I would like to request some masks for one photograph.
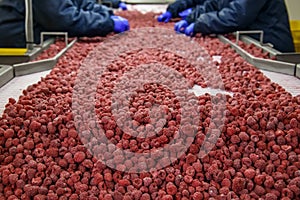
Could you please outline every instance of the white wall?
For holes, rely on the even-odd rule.
[[[289,15],[290,20],[300,20],[300,0],[285,0]]]

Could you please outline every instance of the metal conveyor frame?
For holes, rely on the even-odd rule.
[[[259,58],[252,55],[242,48],[237,44],[233,42],[224,36],[222,35],[218,35],[218,37],[223,43],[228,44],[241,56],[248,62],[253,65],[260,69],[261,69],[274,72],[286,74],[294,76],[297,76],[296,68],[296,64],[294,63],[284,61],[267,59]],[[258,42],[253,43],[254,44],[263,48],[264,51],[268,51],[271,55],[275,55],[275,56],[280,54],[280,52],[271,48],[271,47],[267,45],[265,46],[261,45],[260,42],[256,41]],[[250,41],[252,43],[253,39],[252,38],[249,40],[250,37],[247,38],[247,36],[243,36],[241,40],[245,42],[245,37],[248,42]]]

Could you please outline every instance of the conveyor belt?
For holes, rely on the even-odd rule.
[[[271,164],[297,160],[298,146],[297,128],[299,124],[297,109],[299,105],[299,97],[295,98],[278,84],[271,81],[253,66],[247,63],[228,46],[213,38],[191,39],[183,35],[175,34],[171,26],[168,30],[170,34],[161,34],[163,30],[156,21],[155,28],[135,29],[138,34],[123,33],[112,39],[99,40],[94,43],[78,43],[60,61],[47,77],[26,90],[17,103],[11,98],[3,116],[1,136],[3,149],[1,164],[3,171],[3,179],[8,192],[21,180],[25,186],[18,196],[27,195],[29,199],[39,192],[39,187],[30,183],[42,183],[43,179],[36,179],[32,176],[25,179],[13,169],[18,168],[28,170],[21,174],[33,175],[38,168],[40,173],[45,174],[44,180],[52,180],[45,187],[47,192],[41,198],[67,198],[75,193],[74,199],[121,198],[126,195],[131,199],[162,199],[164,195],[170,194],[168,198],[206,199],[213,198],[252,198],[273,199],[289,197],[296,200],[298,193],[299,174],[293,162],[286,162],[287,176],[281,176],[281,167],[275,169]],[[206,93],[196,98],[191,94],[185,94],[189,88],[196,84],[204,88],[211,86],[222,90],[222,81],[225,90],[233,93],[232,97],[221,95],[218,90],[216,95]],[[283,192],[265,194],[269,191],[273,192],[274,182],[261,187],[257,184],[247,188],[248,180],[257,180],[268,173],[270,180],[280,179]],[[229,59],[222,59],[220,64],[216,65],[210,58],[217,53]],[[121,186],[134,188],[140,192],[139,197],[128,190],[112,190]],[[224,191],[215,184],[223,181],[225,176],[230,186]],[[182,187],[190,183],[201,186],[192,188],[191,192],[182,192]],[[68,183],[81,174],[88,174],[82,179],[78,180],[74,187]],[[162,184],[161,196],[153,196],[157,188],[157,180]],[[139,13],[134,20],[142,26],[145,21]],[[57,184],[66,184],[66,189],[57,188]],[[99,175],[98,180],[89,172],[95,172]],[[241,164],[246,164],[249,169],[245,171]],[[154,21],[153,15],[148,15],[148,20]],[[117,118],[118,114],[125,114],[124,118]],[[18,154],[27,155],[26,158],[15,156]],[[140,191],[143,184],[150,186]],[[154,111],[157,104],[160,112]],[[43,164],[36,168],[36,163]],[[161,83],[156,81],[166,79]]]
[[[77,40],[78,39],[74,39],[71,43],[67,44],[65,48],[60,51],[57,55],[52,58],[47,59],[33,62],[30,62],[18,64],[13,65],[13,67],[15,72],[15,76],[21,76],[23,75],[30,74],[47,70],[52,69],[53,67],[61,56],[70,48],[72,47]]]
[[[12,81],[8,84],[11,89],[0,88],[1,100],[2,100],[9,96],[16,98],[20,95],[22,90],[21,88],[25,89],[25,87],[35,82],[30,82],[33,80],[39,81],[40,77],[46,75],[49,71],[42,72],[29,75],[25,76],[21,76],[23,75],[45,70],[51,69],[56,62],[52,60],[53,61],[49,60],[45,62],[38,62],[30,64],[29,66],[32,65],[34,69],[31,69],[31,67],[28,67],[28,64],[16,65],[15,68],[17,71],[16,75],[21,77],[14,78],[18,81]],[[263,71],[271,80],[278,83],[290,91],[294,91],[293,95],[297,95],[300,94],[300,91],[298,87],[300,84],[300,80],[291,76],[284,75],[276,72],[272,73],[272,72]],[[157,12],[157,11],[161,12],[166,9],[166,5],[129,5],[129,9],[138,10],[145,12]],[[300,65],[297,65],[295,72],[296,77],[300,78]],[[1,81],[6,82],[11,79],[11,75],[4,78],[7,79],[1,78]],[[0,102],[0,112],[2,112],[5,104]],[[293,70],[288,67],[289,72],[286,74],[293,74]],[[269,47],[265,46],[266,50],[270,51]],[[289,83],[287,83],[288,77],[290,77]],[[241,38],[245,43],[244,37]],[[275,51],[274,54],[279,53]],[[262,61],[261,64],[265,64]],[[16,85],[16,87],[12,86]],[[15,93],[15,95],[11,94]]]

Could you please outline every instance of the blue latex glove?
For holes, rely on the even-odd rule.
[[[189,25],[187,21],[183,20],[182,20],[178,22],[177,22],[174,27],[174,29],[176,32],[183,33],[185,32],[186,27],[188,27],[188,25]]]
[[[114,32],[119,33],[129,30],[130,28],[128,20],[119,16],[111,16],[111,18],[114,22]]]
[[[121,8],[123,10],[127,10],[127,6],[126,3],[122,2],[119,3],[119,8]]]
[[[189,25],[185,30],[185,34],[188,36],[193,36],[194,34],[194,29],[195,23],[193,23]]]
[[[183,19],[184,19],[192,12],[192,8],[188,8],[190,9],[187,9],[179,13],[179,16]]]
[[[158,16],[157,20],[159,21],[157,22],[165,22],[165,23],[169,22],[172,17],[172,14],[168,11],[166,11],[166,12]]]

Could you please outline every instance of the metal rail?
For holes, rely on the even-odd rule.
[[[52,69],[55,65],[60,57],[69,49],[74,45],[77,40],[77,39],[72,40],[69,44],[68,42],[68,38],[66,36],[66,47],[59,52],[58,54],[51,58],[46,59],[37,61],[24,63],[18,64],[13,65],[15,76],[20,76],[33,73],[39,72],[47,70]]]
[[[247,44],[254,44],[257,48],[261,49],[265,52],[268,52],[270,56],[271,57],[275,57],[277,61],[279,61],[285,63],[284,65],[293,64],[297,66],[295,66],[294,75],[299,78],[300,78],[300,53],[293,53],[295,52],[289,53],[283,53],[273,48],[269,45],[265,45],[258,41],[248,36],[244,35],[239,38],[239,40],[240,40]],[[281,70],[278,71],[281,73],[285,73],[284,72],[280,72]],[[277,70],[274,71],[278,72]]]
[[[257,48],[261,49],[265,52],[268,52],[269,53],[271,57],[275,57],[276,55],[281,54],[281,52],[273,48],[269,45],[263,45],[258,41],[253,38],[246,35],[244,35],[240,37],[240,41],[242,41],[247,44],[254,44]]]
[[[236,44],[238,44],[238,42],[240,39],[240,35],[243,34],[259,34],[260,36],[260,44],[264,44],[263,43],[264,32],[261,30],[252,30],[250,31],[236,31]]]
[[[29,52],[32,50],[33,50],[34,39],[33,22],[33,13],[32,4],[32,0],[25,0],[25,19],[25,30],[26,40],[27,48]]]
[[[299,64],[300,62],[300,53],[283,53],[271,47],[272,46],[262,44],[256,40],[248,36],[245,35],[241,37],[240,36],[240,40],[247,44],[253,44],[257,47],[261,49],[265,52],[267,52],[269,53],[271,57],[276,57],[277,60],[280,61],[292,63]]]
[[[232,48],[248,62],[258,68],[261,69],[269,71],[281,73],[291,75],[296,75],[296,64],[292,63],[275,60],[265,59],[259,58],[252,55],[233,42],[228,39],[222,35],[218,35],[218,37],[223,43],[230,44]]]
[[[6,55],[0,56],[0,64],[8,65],[12,65],[14,64],[28,62],[35,59],[39,54],[50,46],[55,40],[54,38],[50,38],[43,42],[43,46],[38,46],[34,47],[31,51],[26,50],[27,52],[23,55]]]
[[[296,75],[295,73],[296,77],[300,78],[300,65],[299,63],[296,67]]]
[[[64,36],[66,47],[68,44],[68,33],[66,32],[41,32],[40,37],[41,38],[40,41],[41,41],[39,45],[35,45],[38,46],[43,46],[44,42],[44,39],[46,35],[55,36]]]
[[[0,65],[0,87],[1,87],[11,80],[14,76],[13,68],[12,66],[4,65]]]

